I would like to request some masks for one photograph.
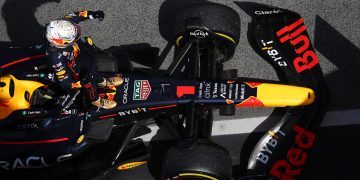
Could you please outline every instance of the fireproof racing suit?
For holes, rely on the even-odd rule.
[[[84,87],[86,91],[85,92],[87,99],[91,101],[96,101],[99,97],[97,90],[97,84],[104,80],[97,72],[96,60],[92,57],[86,57],[89,53],[81,53],[81,46],[87,44],[80,39],[72,45],[68,47],[64,48],[58,48],[49,44],[46,49],[47,56],[60,84],[63,89],[69,92],[73,89],[76,88]],[[77,24],[82,21],[90,19],[98,19],[102,20],[105,14],[101,11],[79,11],[81,12],[76,12],[66,15],[65,19]]]

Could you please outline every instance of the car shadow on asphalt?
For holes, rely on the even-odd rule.
[[[6,0],[4,4],[1,9],[1,14],[6,23],[7,32],[10,39],[11,43],[22,46],[27,46],[37,44],[41,44],[44,38],[44,26],[40,25],[35,16],[36,9],[41,6],[47,3],[56,2],[58,3],[62,0],[38,0],[34,1],[24,0]]]
[[[360,109],[360,85],[359,81],[360,71],[360,49],[356,46],[344,36],[321,17],[317,15],[316,18],[314,45],[316,50],[324,56],[333,64],[339,69],[326,75],[325,78],[330,92],[331,102],[329,110],[343,110]]]

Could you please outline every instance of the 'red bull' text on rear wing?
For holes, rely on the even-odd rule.
[[[275,68],[280,80],[286,81],[290,84],[311,88],[315,94],[315,102],[307,106],[299,107],[289,107],[281,120],[268,130],[258,142],[255,146],[249,158],[247,169],[247,175],[251,176],[270,177],[282,179],[296,179],[300,177],[304,166],[308,159],[309,155],[309,151],[312,147],[316,138],[316,134],[326,111],[327,97],[326,86],[317,56],[311,44],[304,22],[300,15],[294,12],[287,10],[255,3],[246,2],[242,3],[237,3],[252,19],[248,26],[248,40],[253,49]]]

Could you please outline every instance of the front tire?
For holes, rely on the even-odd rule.
[[[166,180],[179,179],[206,179],[204,180],[230,179],[231,177],[232,165],[230,156],[227,150],[219,145],[213,143],[209,140],[201,139],[195,140],[188,140],[184,141],[169,149],[165,155],[163,160],[162,169],[162,179]]]
[[[223,45],[227,52],[222,52],[227,56],[226,60],[230,59],[233,55],[240,38],[240,18],[237,12],[231,8],[224,5],[212,3],[202,3],[200,4],[194,4],[178,11],[175,16],[174,38],[176,46],[181,46],[185,44],[189,39],[185,38],[187,37],[188,26],[189,20],[196,19],[200,20],[200,25],[202,29],[206,29],[212,32],[213,39]]]

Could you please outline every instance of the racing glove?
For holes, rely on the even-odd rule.
[[[101,21],[104,19],[104,15],[105,16],[103,11],[80,11],[76,12],[69,14],[65,16],[65,19],[72,21],[72,22],[77,24],[83,21],[90,19],[97,19]]]
[[[99,19],[97,20],[102,21],[103,20],[105,15],[103,11],[93,11],[89,16],[91,15],[94,19]]]

